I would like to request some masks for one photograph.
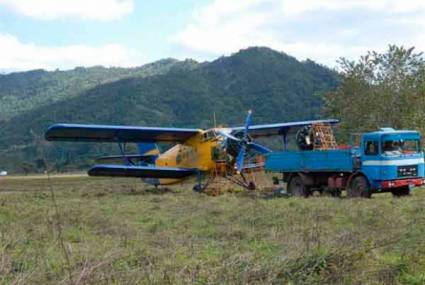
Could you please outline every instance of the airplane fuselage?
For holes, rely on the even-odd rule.
[[[202,172],[208,172],[214,169],[216,165],[216,161],[214,157],[214,152],[218,153],[221,151],[220,144],[221,144],[220,137],[216,135],[216,129],[210,129],[191,137],[184,142],[176,145],[160,155],[154,164],[159,167],[195,168],[200,170]],[[182,179],[158,179],[156,182],[161,185],[166,185],[178,183],[182,181]],[[153,181],[145,181],[149,183]]]

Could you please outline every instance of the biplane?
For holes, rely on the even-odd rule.
[[[67,124],[56,124],[49,127],[45,134],[45,138],[49,141],[98,142],[118,143],[121,155],[102,157],[98,160],[99,164],[92,167],[87,173],[91,176],[133,177],[141,178],[145,182],[154,186],[174,184],[194,176],[198,178],[193,190],[202,191],[216,175],[226,177],[231,181],[244,187],[252,189],[256,187],[246,179],[243,172],[262,167],[261,161],[253,163],[246,157],[263,156],[271,152],[270,149],[253,141],[257,138],[275,136],[281,136],[286,146],[287,136],[292,132],[314,124],[333,124],[339,122],[335,120],[319,120],[261,125],[252,125],[252,112],[248,111],[244,126],[226,128],[222,127],[205,130],[201,129],[101,125]],[[127,154],[126,147],[128,143],[135,143],[138,147],[138,154]],[[157,146],[162,143],[173,144],[171,148],[162,153]],[[203,182],[204,177],[208,177],[207,181]]]

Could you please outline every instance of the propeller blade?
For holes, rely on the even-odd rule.
[[[253,142],[249,143],[250,148],[251,148],[260,153],[265,154],[272,152],[269,148],[266,147],[256,143],[251,143]]]
[[[248,136],[248,132],[249,128],[252,123],[252,110],[250,110],[249,109],[248,114],[245,121],[244,138],[247,138]]]
[[[234,136],[228,133],[221,131],[218,132],[218,133],[223,136],[234,141],[241,142],[241,139],[237,138]]]
[[[243,168],[244,164],[244,160],[245,156],[246,147],[247,146],[243,145],[237,157],[236,162],[237,170],[239,174]]]

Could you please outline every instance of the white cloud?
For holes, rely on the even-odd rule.
[[[133,66],[140,65],[143,57],[138,53],[118,44],[108,44],[100,46],[74,45],[55,47],[38,46],[32,43],[22,43],[15,36],[4,34],[0,34],[0,45],[1,49],[0,58],[0,70],[7,71],[18,71],[43,68],[42,69],[52,70],[57,68],[64,69],[74,68],[76,66],[85,66],[85,67],[97,65],[110,66]]]
[[[300,59],[309,58],[334,67],[338,57],[356,58],[369,50],[376,50],[381,51],[387,48],[388,44],[401,44],[407,46],[415,46],[421,50],[425,50],[425,38],[418,36],[419,31],[425,27],[425,0],[400,1],[396,0],[241,0],[212,0],[212,2],[195,10],[191,22],[182,30],[171,37],[171,41],[181,48],[182,53],[187,56],[195,53],[202,57],[212,58],[218,55],[228,54],[250,46],[268,46],[295,56]]]
[[[292,15],[301,14],[304,12],[316,10],[332,10],[336,11],[341,10],[346,10],[360,8],[379,11],[385,10],[386,12],[395,13],[404,13],[413,12],[425,8],[425,2],[422,0],[411,0],[407,1],[391,0],[372,0],[374,1],[366,0],[299,0],[295,1],[283,1],[283,10],[286,15]]]
[[[134,0],[0,0],[0,5],[9,9],[19,14],[33,18],[43,20],[70,19],[86,19],[103,21],[107,21],[119,19],[131,13],[134,8]]]

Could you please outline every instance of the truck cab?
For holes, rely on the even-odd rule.
[[[399,194],[406,194],[412,186],[421,186],[424,182],[424,155],[421,149],[421,137],[419,133],[415,131],[395,130],[391,128],[383,128],[376,132],[364,133],[361,137],[361,146],[353,148],[354,156],[358,164],[358,171],[367,177],[371,190],[375,192],[399,192]]]

